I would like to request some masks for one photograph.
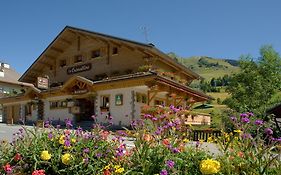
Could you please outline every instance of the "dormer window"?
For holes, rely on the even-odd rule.
[[[62,67],[66,66],[66,59],[62,59],[64,60],[60,60],[59,64],[61,68]]]
[[[93,50],[92,53],[92,58],[96,58],[101,56],[101,52],[100,49],[96,49],[98,50]]]
[[[81,55],[76,55],[74,58],[74,63],[78,63],[83,61],[83,56]]]
[[[112,50],[112,55],[114,55],[118,54],[118,47],[113,47]]]

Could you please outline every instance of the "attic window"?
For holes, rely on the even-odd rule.
[[[83,58],[83,56],[81,55],[76,55],[74,59],[74,63],[82,62]]]
[[[96,58],[101,56],[101,52],[100,49],[96,49],[98,50],[93,50],[92,53],[92,58]]]
[[[117,47],[113,47],[112,50],[112,55],[118,54],[118,48]]]
[[[66,66],[66,60],[64,59],[65,60],[60,60],[59,64],[61,68],[62,67]]]

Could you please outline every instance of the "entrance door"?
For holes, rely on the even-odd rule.
[[[92,115],[96,114],[95,113],[95,107],[94,100],[85,98],[86,99],[78,99],[79,107],[80,107],[80,111],[78,118],[79,121],[92,121],[93,119],[92,120]]]
[[[4,111],[6,118],[7,123],[10,124],[18,123],[20,119],[20,105],[12,105],[14,106],[9,106],[5,107]]]

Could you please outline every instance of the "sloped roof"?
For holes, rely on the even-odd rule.
[[[4,77],[1,77],[0,75],[0,82],[5,83],[13,84],[17,85],[32,86],[33,86],[32,84],[20,82],[17,80],[20,78],[20,74],[13,69],[11,68],[2,68],[2,69],[4,72]]]
[[[44,65],[43,57],[44,59],[44,54],[53,48],[53,49],[58,51],[61,49],[54,49],[54,46],[59,39],[63,37],[62,36],[68,32],[72,32],[81,34],[82,35],[87,35],[100,38],[101,40],[120,41],[120,42],[136,46],[143,49],[148,51],[153,54],[160,56],[161,58],[162,59],[171,65],[175,66],[175,67],[179,68],[185,72],[194,79],[198,79],[201,77],[200,76],[183,65],[179,63],[158,49],[152,44],[147,44],[135,41],[122,38],[109,35],[91,31],[74,27],[68,26],[66,26],[56,37],[41,54],[35,61],[20,78],[19,81],[24,82],[30,82],[26,80],[26,77],[31,75],[32,69],[33,69],[37,70],[35,68],[37,64],[41,60]]]

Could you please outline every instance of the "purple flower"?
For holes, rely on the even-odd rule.
[[[246,113],[242,113],[241,112],[240,117],[244,117],[242,118],[247,117],[248,117],[248,114]]]
[[[173,148],[172,151],[174,153],[179,153],[180,152],[179,149],[175,148]]]
[[[83,151],[83,153],[89,154],[88,153],[90,152],[89,148],[85,148]]]
[[[263,131],[268,135],[272,135],[273,134],[273,130],[271,128],[267,128]]]
[[[83,161],[85,164],[88,164],[89,160],[88,158],[84,158]]]
[[[233,122],[237,121],[237,118],[234,116],[232,116],[230,117]]]
[[[145,114],[144,117],[145,119],[150,118],[151,118],[153,117],[149,114]]]
[[[251,112],[247,112],[247,114],[249,117],[253,117],[255,115]]]
[[[168,175],[168,174],[167,170],[163,169],[162,171],[161,169],[160,175]]]
[[[131,127],[133,127],[133,128],[137,126],[137,123],[134,119],[131,123]]]
[[[96,156],[98,158],[102,157],[102,153],[97,153]]]
[[[262,120],[259,119],[255,121],[254,124],[257,125],[262,125],[264,123],[263,120]]]
[[[173,127],[175,125],[171,122],[170,122],[166,125],[169,127]]]
[[[108,119],[111,120],[114,118],[110,115]]]
[[[51,131],[49,134],[48,132],[48,138],[51,139],[53,138],[53,135]]]
[[[173,162],[175,161],[169,160],[167,161],[166,162],[166,166],[170,168],[171,170],[173,168],[175,163]]]
[[[128,134],[126,132],[122,131],[117,131],[117,133],[118,135],[126,137]]]
[[[96,115],[92,115],[91,118],[95,120],[96,119]]]
[[[70,128],[71,127],[73,126],[71,120],[70,119],[66,119],[65,121],[66,127]]]
[[[281,137],[277,138],[272,138],[272,142],[273,141],[281,142]]]
[[[245,117],[243,117],[242,120],[243,123],[250,123],[250,122],[249,118]]]
[[[44,122],[44,126],[45,128],[49,128],[50,124],[49,120],[48,120]]]
[[[251,138],[251,134],[247,133],[244,133],[242,136],[243,139],[247,139]]]
[[[157,121],[158,120],[155,116],[154,118],[153,116],[152,121]]]
[[[66,147],[70,147],[70,142],[67,138],[64,143],[64,144]]]

